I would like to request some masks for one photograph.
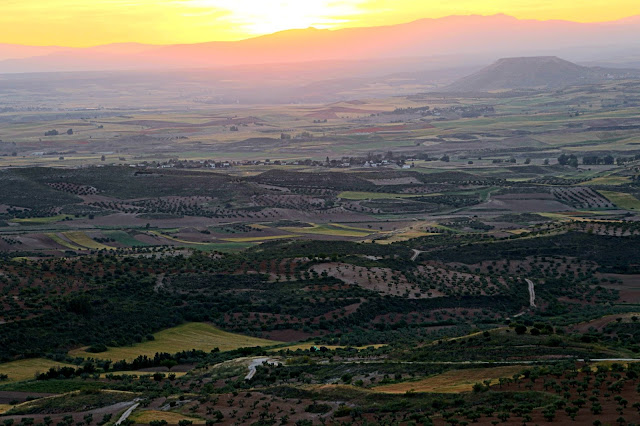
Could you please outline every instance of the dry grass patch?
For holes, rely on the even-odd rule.
[[[483,368],[456,370],[450,371],[418,381],[398,383],[380,386],[375,388],[376,392],[391,393],[422,392],[447,393],[457,393],[471,391],[474,384],[481,383],[485,380],[490,380],[494,381],[500,378],[508,378],[523,370],[524,366],[515,365],[490,368]]]
[[[101,250],[105,249],[108,250],[112,250],[113,247],[102,244],[94,240],[89,236],[85,233],[81,231],[72,231],[66,232],[63,235],[73,243],[90,249]]]
[[[178,424],[182,420],[188,420],[196,424],[205,424],[205,420],[197,418],[189,417],[179,413],[165,411],[145,410],[133,414],[131,418],[137,424],[148,424],[153,421],[158,421],[165,420],[169,424]]]
[[[35,358],[31,359],[26,359],[0,364],[0,374],[7,374],[10,382],[33,379],[36,373],[42,373],[47,371],[53,367],[59,367],[70,366],[67,364],[61,363],[51,360],[43,358]]]
[[[189,323],[161,331],[153,335],[156,339],[131,346],[110,348],[105,352],[94,354],[86,352],[87,347],[71,351],[69,355],[81,357],[96,357],[101,359],[120,360],[126,360],[130,361],[141,355],[146,355],[152,357],[158,352],[176,353],[181,351],[194,349],[208,351],[218,347],[222,352],[243,347],[266,346],[279,344],[280,342],[263,339],[237,334],[225,332],[205,323]]]

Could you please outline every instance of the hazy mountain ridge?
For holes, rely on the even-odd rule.
[[[214,68],[239,65],[332,60],[356,60],[422,56],[484,54],[493,58],[500,56],[558,54],[575,49],[575,55],[570,60],[596,60],[601,55],[606,55],[612,44],[623,49],[640,48],[637,36],[640,31],[640,19],[629,18],[618,21],[588,24],[564,21],[548,21],[520,20],[506,15],[472,16],[453,16],[437,19],[423,19],[405,24],[380,27],[351,28],[332,31],[315,29],[291,30],[234,42],[216,42],[160,46],[131,43],[82,48],[39,47],[0,45],[0,72],[82,71],[95,70],[144,69]]]

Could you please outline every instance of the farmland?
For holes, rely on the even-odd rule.
[[[231,333],[227,333],[206,324],[198,323],[189,323],[155,333],[153,339],[144,343],[133,345],[129,347],[108,348],[108,350],[97,355],[102,359],[123,360],[131,361],[141,355],[152,356],[159,352],[165,352],[174,353],[193,349],[205,351],[210,351],[216,348],[222,351],[226,351],[248,346],[269,346],[279,343],[263,339],[257,339]],[[80,349],[69,353],[73,356],[88,357],[96,355]]]
[[[640,200],[631,194],[612,191],[603,191],[603,195],[604,195],[616,205],[621,208],[629,210],[640,210]]]
[[[404,382],[400,384],[384,385],[374,389],[379,392],[401,394],[409,392],[459,393],[471,391],[474,384],[483,382],[486,380],[494,382],[500,378],[509,378],[523,370],[523,366],[512,366],[478,369],[469,369],[446,372],[432,377],[414,382]]]
[[[61,363],[46,359],[40,358],[35,358],[33,359],[29,359],[21,360],[0,364],[0,374],[6,374],[10,381],[21,381],[33,379],[36,373],[41,373],[51,368],[62,367],[69,364]]]
[[[112,425],[126,408],[134,407],[126,424],[174,425],[205,424],[387,425],[506,424],[593,424],[637,424],[638,330],[640,295],[640,151],[637,144],[639,82],[631,80],[605,82],[563,90],[538,89],[478,94],[424,92],[385,98],[364,97],[332,104],[225,105],[184,99],[90,112],[70,108],[0,113],[0,356],[0,423],[22,425]],[[45,131],[73,128],[73,134],[43,136]]]

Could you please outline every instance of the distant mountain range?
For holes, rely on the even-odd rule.
[[[391,26],[334,30],[305,29],[285,31],[241,41],[157,46],[132,43],[83,48],[43,47],[0,45],[0,73],[78,71],[183,69],[194,68],[221,68],[245,65],[296,63],[315,61],[373,60],[414,57],[456,56],[463,57],[471,55],[486,62],[500,56],[558,55],[574,61],[608,61],[625,66],[624,57],[637,62],[640,50],[640,16],[606,23],[579,23],[564,21],[519,20],[505,15],[482,16],[472,15],[420,20],[410,23]]]
[[[514,89],[550,88],[559,88],[579,84],[600,83],[608,80],[630,78],[640,78],[640,69],[625,69],[581,66],[554,56],[546,56],[542,57],[528,57],[504,58],[497,61],[491,65],[458,80],[444,89],[448,91],[461,92],[481,92]]]

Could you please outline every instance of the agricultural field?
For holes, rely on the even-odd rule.
[[[364,97],[329,104],[225,105],[182,98],[159,104],[87,111],[61,108],[0,113],[0,423],[7,425],[110,426],[131,408],[124,425],[355,425],[572,424],[637,424],[640,280],[640,151],[637,140],[640,85],[635,81],[608,81],[562,90],[501,91],[481,94],[429,92],[385,98]],[[63,134],[43,136],[55,128]]]
[[[8,381],[15,382],[33,379],[36,374],[46,371],[51,368],[59,368],[65,366],[69,366],[69,364],[62,363],[42,358],[34,358],[32,359],[27,359],[9,362],[0,364],[0,374],[6,374],[8,377]]]
[[[603,195],[607,197],[612,203],[621,208],[628,210],[640,210],[640,200],[632,194],[612,191],[602,191]]]
[[[90,357],[95,356],[103,359],[132,361],[140,355],[153,357],[157,352],[166,352],[173,353],[195,349],[209,352],[216,348],[222,351],[226,351],[248,346],[271,346],[279,342],[239,335],[225,332],[207,324],[199,323],[189,323],[155,333],[152,340],[126,347],[108,348],[105,352],[94,353],[87,352],[85,348],[71,351],[69,355],[77,357]]]
[[[500,367],[473,369],[469,369],[446,372],[429,378],[413,382],[409,381],[396,384],[385,385],[374,388],[377,392],[401,394],[408,392],[456,393],[473,391],[473,385],[487,381],[495,382],[499,379],[511,378],[515,374],[520,373],[524,368],[520,365]]]

